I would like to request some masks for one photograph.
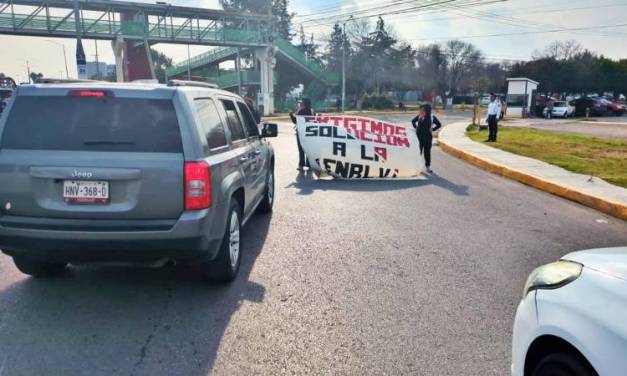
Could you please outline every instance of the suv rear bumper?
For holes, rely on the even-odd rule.
[[[49,261],[80,262],[115,261],[152,261],[166,258],[180,260],[199,258],[214,258],[220,246],[226,223],[215,219],[226,218],[224,206],[215,206],[210,209],[183,212],[178,220],[168,221],[123,221],[101,220],[50,219],[0,216],[0,248],[7,254]]]

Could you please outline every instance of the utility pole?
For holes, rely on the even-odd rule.
[[[69,71],[67,61],[66,51],[65,46],[63,43],[59,43],[51,40],[45,39],[43,39],[43,41],[63,47],[62,48],[64,61],[65,67],[66,78],[69,78]],[[62,77],[62,76],[63,75],[59,76]]]
[[[65,66],[66,78],[69,79],[69,71],[67,61],[65,45],[62,44],[63,53]]]
[[[346,29],[346,23],[353,18],[352,14],[343,24],[342,39],[342,91],[341,108],[343,113],[345,111],[346,89],[346,46],[347,42]]]
[[[187,48],[188,57],[187,62],[188,62],[187,66],[187,69],[188,81],[191,81],[191,64],[190,47],[188,43]]]
[[[28,82],[31,83],[31,75],[30,68],[28,60],[26,60],[27,74]]]
[[[80,10],[78,0],[74,0],[74,15],[76,32],[77,44],[76,54],[78,74],[78,79],[84,79],[88,78],[86,72],[86,60],[84,50],[82,44],[82,24]]]
[[[342,90],[341,109],[343,114],[345,111],[345,102],[346,92],[345,63],[345,55],[346,55],[345,51],[346,47],[345,45],[345,41],[346,31],[345,33],[346,21],[343,25],[342,42]]]
[[[242,95],[242,85],[241,66],[241,62],[240,49],[238,46],[237,51],[235,65],[237,75],[238,79],[238,95]]]
[[[101,78],[100,74],[99,61],[98,51],[97,40],[94,40],[95,46],[95,54],[96,72],[97,80],[100,80]]]

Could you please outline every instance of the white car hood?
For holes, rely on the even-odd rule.
[[[587,250],[570,253],[562,257],[563,260],[568,260],[580,263],[585,267],[599,271],[627,281],[627,247],[617,247],[613,248],[604,248]]]

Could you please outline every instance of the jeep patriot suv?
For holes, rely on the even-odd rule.
[[[20,86],[0,121],[0,250],[13,257],[18,270],[35,277],[61,273],[70,262],[152,262],[174,260],[199,265],[207,276],[218,281],[229,281],[235,278],[240,264],[240,229],[257,209],[271,212],[274,198],[274,155],[272,147],[264,138],[277,136],[277,124],[264,124],[261,132],[249,109],[241,97],[205,84],[173,80],[167,85],[149,84],[53,81],[49,83]]]

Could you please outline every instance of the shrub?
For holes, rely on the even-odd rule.
[[[379,94],[364,94],[362,98],[362,108],[367,109],[379,109],[377,110],[386,109],[390,109],[394,107],[394,103],[388,98],[383,95]]]

